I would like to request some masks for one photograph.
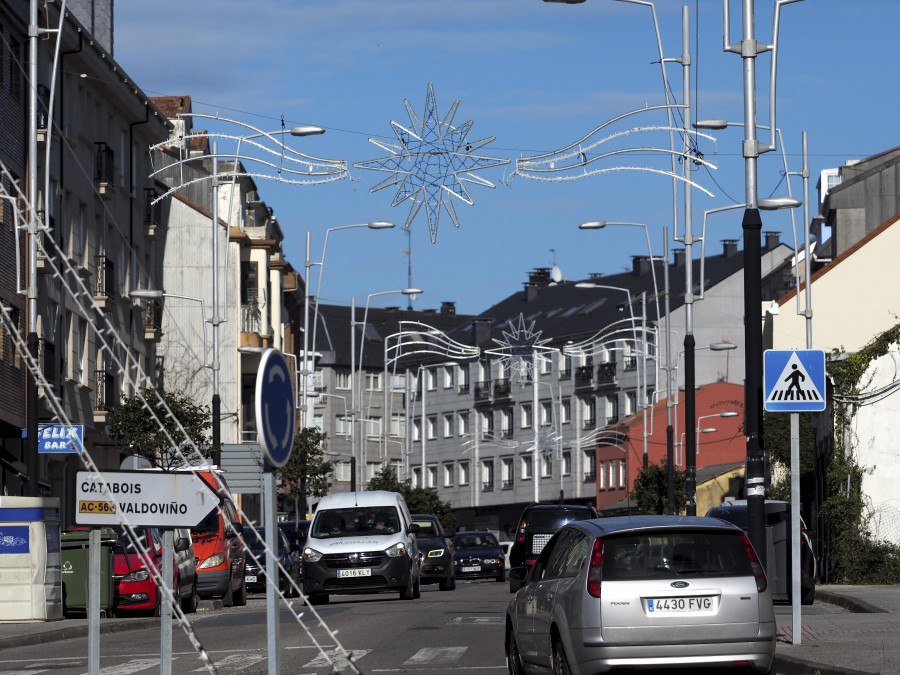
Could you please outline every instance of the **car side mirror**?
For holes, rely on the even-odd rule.
[[[240,523],[232,523],[225,526],[224,533],[225,537],[230,538],[234,537],[238,535],[243,535],[243,525]]]
[[[174,545],[174,551],[177,553],[186,551],[190,548],[191,544],[190,539],[182,537],[175,540]]]
[[[509,571],[508,578],[511,583],[523,585],[527,582],[529,568],[522,566],[518,567],[512,567]]]
[[[420,530],[420,526],[416,523],[411,523],[408,529],[408,532],[412,534],[417,534]]]

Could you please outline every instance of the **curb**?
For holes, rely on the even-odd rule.
[[[853,613],[889,613],[888,611],[873,605],[862,600],[841,594],[817,589],[816,596],[817,600],[841,607]]]
[[[776,654],[773,665],[773,672],[778,675],[879,675],[876,673],[852,669],[842,668],[834,666],[817,664],[812,662]]]
[[[68,639],[88,637],[90,627],[85,623],[77,626],[62,627],[58,630],[50,630],[4,638],[0,638],[0,650],[7,649],[12,647],[27,646],[50,643]],[[100,634],[117,633],[132,630],[152,628],[158,626],[160,619],[156,618],[140,619],[118,622],[100,621]]]

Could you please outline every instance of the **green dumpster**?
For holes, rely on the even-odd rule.
[[[69,616],[73,612],[85,613],[88,607],[89,591],[88,579],[90,563],[90,529],[76,529],[66,531],[61,534],[61,576],[63,591],[63,606],[65,615]],[[115,598],[114,583],[114,548],[117,540],[115,531],[104,527],[100,532],[100,610],[101,616],[112,617]]]

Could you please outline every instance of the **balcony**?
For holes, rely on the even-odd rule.
[[[470,389],[470,386],[468,382],[459,384],[457,388],[457,392],[460,396],[468,393]]]
[[[623,367],[625,371],[633,371],[637,370],[638,360],[636,356],[626,356],[623,360]]]
[[[101,311],[106,312],[112,311],[112,307],[115,294],[115,267],[113,262],[103,254],[96,257],[97,265],[97,278],[95,287],[94,300]]]
[[[95,387],[94,408],[93,415],[95,423],[105,423],[107,414],[112,407],[117,403],[116,397],[115,376],[112,371],[102,370],[97,370],[95,373]]]
[[[510,490],[514,488],[514,480],[510,479],[511,480],[503,480],[501,483],[501,490]]]
[[[558,380],[567,380],[572,378],[572,372],[571,368],[560,369],[558,376]]]
[[[514,430],[510,428],[506,429],[503,429],[501,433],[501,437],[504,439],[512,439],[514,436]]]
[[[145,200],[144,219],[145,237],[150,240],[154,240],[158,237],[162,223],[162,206],[161,202],[153,203],[157,196],[156,192],[153,188],[145,189]]]
[[[104,197],[109,198],[115,190],[115,169],[114,152],[105,142],[95,142],[94,180],[95,186],[99,194]]]
[[[491,397],[491,386],[492,384],[490,380],[480,381],[475,383],[474,398],[476,403],[490,401]]]
[[[241,306],[241,346],[264,347],[262,335],[262,316],[261,311],[257,302],[254,300]]]
[[[583,482],[588,483],[596,483],[596,474],[595,472],[591,472],[589,473],[585,473],[583,477]]]
[[[502,398],[511,396],[511,384],[509,378],[501,378],[494,381],[493,390],[494,397]]]
[[[575,385],[576,389],[583,388],[591,388],[593,385],[593,366],[587,365],[589,366],[581,366],[575,369]]]
[[[596,376],[598,385],[611,385],[617,383],[617,369],[615,361],[608,363],[600,364],[597,368]]]
[[[158,300],[151,300],[143,310],[144,330],[144,339],[148,342],[158,342],[161,336],[162,306]]]
[[[591,419],[587,419],[583,421],[582,428],[585,429],[592,429],[596,428],[596,419],[592,418]]]
[[[482,484],[482,491],[484,492],[493,491],[494,489],[494,484],[493,480],[489,480],[491,481],[483,481]]]

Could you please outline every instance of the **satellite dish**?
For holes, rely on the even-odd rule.
[[[554,283],[558,283],[562,280],[562,276],[561,271],[555,264],[550,273],[551,278]]]

